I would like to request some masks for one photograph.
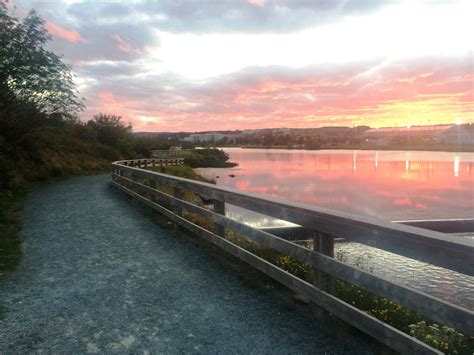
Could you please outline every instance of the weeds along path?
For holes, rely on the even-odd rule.
[[[32,193],[25,206],[26,223],[22,233],[24,257],[18,271],[0,282],[0,302],[4,307],[3,317],[0,321],[0,353],[96,353],[100,352],[155,353],[370,353],[372,347],[368,341],[352,336],[339,336],[326,324],[320,323],[306,308],[277,295],[274,290],[249,284],[226,262],[214,257],[208,249],[195,243],[186,235],[171,232],[153,223],[143,211],[111,187],[109,175],[74,178],[39,189]]]

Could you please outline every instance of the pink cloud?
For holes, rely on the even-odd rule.
[[[104,112],[110,113],[118,115],[124,115],[125,118],[131,116],[123,113],[128,113],[138,107],[138,104],[134,102],[124,98],[120,98],[115,96],[112,92],[105,91],[99,93],[100,103],[100,107],[104,109]]]
[[[82,67],[84,65],[84,61],[80,60],[81,59],[77,59],[72,61],[72,65],[75,67]]]
[[[257,6],[263,7],[265,2],[265,0],[247,0],[248,3],[252,5]]]
[[[15,7],[15,5],[12,0],[0,0],[0,4],[1,3],[5,4],[6,7],[11,9]]]
[[[410,198],[398,198],[400,199],[395,199],[393,202],[394,205],[401,206],[410,206],[414,204]]]
[[[136,104],[133,110],[123,106],[121,108],[128,111],[115,113],[132,117],[135,130],[192,131],[279,127],[314,127],[326,125],[356,125],[387,126],[411,124],[452,123],[458,118],[468,121],[474,111],[474,101],[473,92],[474,78],[469,58],[464,59],[422,60],[399,63],[384,67],[369,75],[372,66],[366,64],[352,65],[347,67],[331,66],[320,68],[286,69],[282,68],[262,69],[252,69],[219,77],[204,84],[193,84],[182,79],[154,78],[154,82],[171,82],[173,90],[165,90],[158,84],[147,82],[141,83],[134,78],[120,82],[120,100],[126,99]],[[134,91],[133,97],[127,97],[128,88]],[[142,115],[146,121],[141,120]]]
[[[62,27],[50,21],[48,21],[45,25],[46,29],[53,35],[64,39],[72,43],[87,43],[87,40],[82,37],[78,31],[74,30],[69,30]]]
[[[133,46],[117,34],[116,34],[112,36],[112,38],[115,42],[120,50],[127,53],[135,53],[140,54],[141,52],[141,50],[133,47]]]

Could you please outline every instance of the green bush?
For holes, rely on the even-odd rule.
[[[461,333],[447,326],[440,326],[437,324],[428,325],[424,320],[410,326],[410,334],[414,337],[442,351],[447,354],[451,354],[470,355],[474,354],[474,338],[468,338]]]
[[[223,151],[219,149],[196,149],[191,153],[187,153],[184,157],[185,164],[191,166],[192,168],[203,167],[227,167],[234,166],[237,164],[229,163],[227,162],[229,158],[228,154]]]
[[[162,171],[163,173],[175,176],[204,182],[211,183],[215,184],[215,181],[211,179],[208,179],[196,173],[191,167],[186,165],[181,165],[183,166],[172,166],[164,167]],[[160,171],[161,171],[160,168],[156,168],[153,170]]]
[[[311,272],[311,268],[309,264],[299,261],[294,258],[290,256],[281,256],[276,260],[276,265],[294,275],[304,280],[310,281],[311,277],[310,276]]]
[[[21,210],[23,199],[25,195],[25,190],[18,190],[16,191],[2,194],[0,198],[0,273],[0,278],[8,273],[13,271],[19,264],[22,254],[21,242],[19,238],[19,233],[21,229],[23,222],[21,215]]]

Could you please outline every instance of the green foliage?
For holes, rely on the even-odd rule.
[[[411,324],[424,320],[425,318],[421,316],[417,313],[389,299],[367,291],[356,286],[337,279],[336,286],[336,293],[337,297],[379,319],[405,332],[405,333],[409,333]]]
[[[192,153],[188,153],[184,155],[185,163],[186,164],[194,168],[201,167],[228,167],[236,165],[228,162],[229,156],[223,150],[210,148],[208,149],[195,149]]]
[[[100,113],[94,116],[87,124],[95,133],[99,143],[119,149],[126,153],[131,148],[130,144],[133,138],[131,133],[132,129],[131,125],[124,125],[120,116],[104,114]]]
[[[459,354],[472,355],[474,352],[474,338],[468,338],[461,333],[447,326],[440,326],[437,324],[428,325],[424,320],[410,326],[410,334],[414,337],[442,351],[447,354]]]
[[[276,260],[276,265],[294,275],[304,280],[310,280],[311,268],[309,264],[299,261],[294,258],[290,256],[281,256]]]
[[[21,244],[19,235],[23,222],[21,215],[21,210],[23,199],[25,195],[25,190],[18,190],[13,192],[5,193],[0,196],[0,268],[0,278],[12,271],[19,265],[22,254]]]
[[[472,355],[474,352],[474,338],[469,338],[453,329],[446,326],[439,327],[435,322],[428,326],[430,321],[418,313],[406,307],[391,300],[365,290],[361,288],[337,279],[336,284],[336,296],[373,316],[378,319],[408,334],[410,334],[420,340],[448,354],[467,354]],[[335,257],[344,259],[345,255],[339,252]],[[367,266],[359,262],[358,266],[364,269]]]
[[[8,108],[12,112],[19,105],[32,107],[40,112],[49,113],[72,114],[83,108],[82,102],[78,99],[71,72],[70,67],[62,62],[60,57],[44,48],[46,44],[51,38],[44,26],[44,21],[33,9],[22,21],[10,15],[4,3],[0,3],[0,99],[1,104],[0,109]]]
[[[186,165],[181,165],[183,166],[172,166],[164,167],[162,171],[163,173],[171,175],[185,178],[215,184],[215,181],[211,179],[208,179],[196,173],[191,167]],[[155,168],[156,171],[160,171],[160,168]]]
[[[61,58],[44,48],[50,37],[44,26],[44,22],[33,10],[22,21],[10,15],[4,3],[0,3],[0,190],[11,188],[30,178],[43,177],[49,166],[45,161],[46,153],[56,146],[57,140],[70,136],[69,127],[76,123],[72,115],[82,108],[83,104],[77,97],[69,67],[61,62]],[[56,129],[55,133],[62,138],[45,132],[46,128]],[[61,148],[73,146],[76,141],[61,144]],[[51,170],[58,172],[57,166]],[[51,140],[45,141],[45,135]]]
[[[144,137],[134,137],[133,142],[133,149],[136,154],[139,158],[148,158],[152,156],[152,150],[158,149],[162,149],[162,142],[160,139],[156,139]],[[165,148],[169,150],[169,147]]]

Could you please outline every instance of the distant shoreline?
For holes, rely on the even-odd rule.
[[[225,145],[219,145],[219,148],[231,148],[254,149],[270,149],[293,150],[322,151],[320,150],[359,150],[398,151],[426,151],[445,152],[449,152],[470,153],[474,152],[474,146],[467,146],[462,147],[458,146],[450,146],[446,145],[438,146],[413,146],[409,147],[391,146],[369,146],[359,147],[355,146],[333,147],[322,147],[315,149],[300,147],[289,147],[276,145],[274,146],[259,146],[253,145],[249,146]]]

